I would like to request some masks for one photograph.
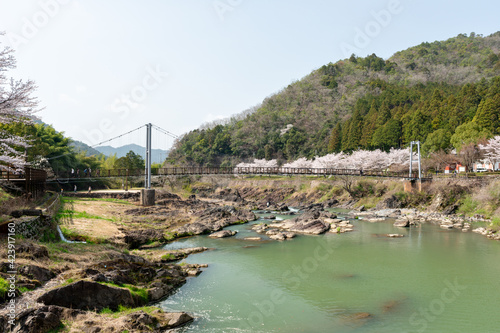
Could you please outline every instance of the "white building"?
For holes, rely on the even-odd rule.
[[[487,160],[481,160],[479,161],[478,161],[473,164],[473,168],[474,172],[497,171],[500,170],[500,162],[497,162],[493,164],[491,161]]]

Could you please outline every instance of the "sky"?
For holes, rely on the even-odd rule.
[[[92,146],[150,122],[178,136],[197,128],[204,123],[236,114],[261,103],[264,99],[325,64],[347,58],[353,53],[364,56],[374,53],[386,59],[396,52],[421,43],[447,39],[462,33],[491,34],[500,30],[500,2],[489,0],[466,1],[392,0],[152,0],[0,0],[0,30],[6,33],[0,37],[0,47],[9,46],[14,49],[18,67],[7,74],[17,79],[34,80],[39,88],[35,93],[43,109],[36,115],[73,139],[82,141]],[[134,142],[144,146],[145,134],[142,130],[113,141],[110,145],[117,146]],[[158,132],[153,132],[153,148],[168,149],[174,140]]]

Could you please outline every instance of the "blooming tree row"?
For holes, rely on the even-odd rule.
[[[498,162],[500,162],[500,136],[495,136],[495,137],[491,139],[484,145],[479,144],[479,148],[483,153],[485,159],[489,161],[494,165]]]
[[[300,158],[292,162],[284,164],[281,168],[302,168],[321,169],[325,168],[338,169],[373,170],[385,170],[394,165],[404,166],[408,166],[410,161],[409,149],[392,149],[388,152],[377,150],[372,151],[364,150],[359,150],[352,153],[348,154],[342,152],[329,154],[321,157],[317,157],[311,160],[304,158]],[[267,167],[272,168],[278,167],[278,160],[260,160],[256,159],[253,163],[240,163],[235,167],[240,168],[244,167],[254,169],[253,171],[257,172],[259,168]],[[416,156],[413,157],[416,161]]]

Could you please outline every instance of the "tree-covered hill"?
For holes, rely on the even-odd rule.
[[[205,165],[229,164],[253,157],[258,158],[291,160],[301,157],[311,157],[335,151],[351,151],[361,148],[387,150],[391,147],[401,147],[414,140],[425,142],[427,150],[451,148],[451,138],[458,126],[473,123],[480,126],[479,133],[500,134],[500,32],[485,37],[472,33],[468,36],[463,34],[448,40],[422,44],[397,53],[385,61],[374,54],[364,58],[353,55],[348,59],[325,65],[266,99],[252,112],[233,117],[224,123],[192,131],[177,142],[169,157],[170,163],[183,163]]]

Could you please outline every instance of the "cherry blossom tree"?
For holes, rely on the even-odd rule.
[[[313,168],[313,162],[304,158],[300,158],[290,163],[288,163],[283,165],[282,168]]]
[[[479,148],[482,152],[484,155],[485,159],[489,161],[493,166],[493,168],[495,168],[495,164],[500,161],[500,136],[495,136],[495,137],[491,139],[484,145],[480,144]]]
[[[0,125],[9,124],[17,122],[30,123],[34,116],[38,102],[36,98],[31,95],[37,87],[33,81],[14,80],[13,78],[8,78],[5,73],[9,70],[15,68],[15,60],[12,49],[8,47],[0,47]],[[5,170],[16,171],[22,169],[26,164],[24,151],[29,146],[27,139],[10,133],[3,128],[0,128],[0,170]],[[4,34],[0,32],[0,36]]]
[[[261,167],[262,168],[274,168],[278,167],[278,163],[277,160],[253,159],[255,160],[251,163],[240,163],[235,167],[238,168],[249,168],[249,172],[259,172]]]

